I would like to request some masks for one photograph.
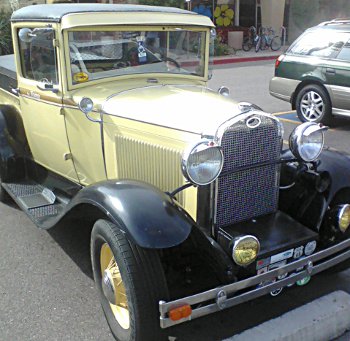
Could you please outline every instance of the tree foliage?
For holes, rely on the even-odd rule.
[[[0,14],[0,55],[12,53],[13,51],[11,32],[11,27],[10,22],[11,12],[1,11]]]

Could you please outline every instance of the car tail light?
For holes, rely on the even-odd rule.
[[[276,70],[279,66],[281,62],[284,58],[284,55],[283,54],[281,55],[276,59],[275,64],[275,68]]]

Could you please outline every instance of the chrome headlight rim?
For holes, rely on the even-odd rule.
[[[220,146],[212,140],[203,139],[187,147],[182,156],[181,168],[184,176],[188,181],[197,186],[202,186],[209,185],[217,179],[221,172],[223,167],[224,161],[224,157],[221,146]],[[218,150],[220,154],[221,159],[220,166],[215,176],[211,179],[207,181],[201,182],[197,181],[190,175],[189,168],[189,158],[196,149],[201,146],[203,146],[202,150],[214,148]]]
[[[292,132],[289,138],[289,147],[294,156],[299,160],[306,162],[312,162],[316,160],[322,152],[324,144],[324,131],[328,129],[328,127],[322,125],[314,122],[305,122],[295,128]],[[319,149],[313,157],[308,157],[303,153],[302,148],[304,146],[303,142],[303,138],[317,132],[321,132],[321,142],[319,145]],[[310,130],[307,135],[305,133]]]
[[[82,97],[78,104],[79,108],[83,113],[87,114],[91,112],[92,112],[94,104],[92,99],[88,97]]]
[[[240,236],[236,237],[233,241],[232,252],[232,258],[235,263],[239,266],[243,266],[245,267],[253,263],[257,258],[260,251],[260,243],[258,239],[255,236],[251,235],[242,235],[244,236]],[[251,259],[249,262],[245,263],[240,262],[237,258],[235,254],[235,252],[240,244],[243,242],[245,242],[248,240],[252,240],[256,243],[256,247],[257,249],[255,258]]]

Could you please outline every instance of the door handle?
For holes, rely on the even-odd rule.
[[[10,88],[11,92],[17,96],[19,96],[20,92],[19,88],[12,88],[10,85]]]
[[[332,68],[326,68],[326,73],[329,74],[336,74],[336,70]]]

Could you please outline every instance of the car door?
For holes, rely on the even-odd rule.
[[[323,69],[327,85],[330,89],[332,100],[333,113],[341,113],[345,110],[346,111],[350,110],[350,34],[349,32],[347,41],[341,45],[339,43],[339,50],[334,58],[330,59],[327,64]]]
[[[77,175],[75,170],[67,137],[65,121],[62,108],[62,86],[59,74],[59,57],[55,43],[55,33],[54,29],[43,26],[37,27],[23,27],[18,29],[17,68],[19,72],[18,82],[19,90],[20,105],[27,137],[34,160],[46,168],[72,180],[77,181]]]

